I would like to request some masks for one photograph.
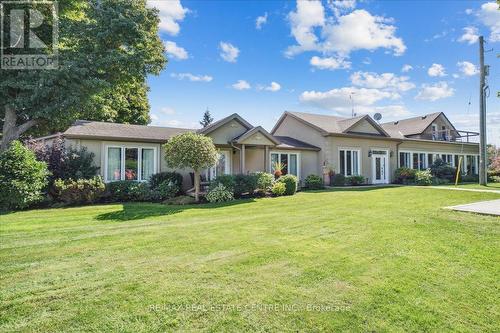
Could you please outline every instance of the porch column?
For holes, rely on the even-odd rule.
[[[241,151],[241,160],[240,164],[241,172],[243,175],[245,172],[245,144],[242,144]]]
[[[264,168],[265,172],[270,172],[269,169],[269,148],[266,144],[265,148],[264,165],[265,163]]]

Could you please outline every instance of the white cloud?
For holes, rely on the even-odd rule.
[[[354,9],[356,6],[356,0],[330,0],[329,2],[328,0],[328,5],[332,11],[333,11],[335,16],[338,17],[342,14],[349,11]]]
[[[465,10],[465,12],[467,15],[471,15],[473,12],[473,10],[469,8]]]
[[[186,79],[193,82],[209,82],[213,80],[213,77],[208,75],[196,75],[189,73],[172,73],[170,76],[177,79],[182,80]]]
[[[180,0],[170,0],[166,1],[158,0],[147,0],[147,6],[151,8],[156,8],[159,10],[160,22],[159,27],[160,31],[176,36],[180,31],[180,27],[178,23],[184,19],[186,14],[189,10],[183,7]]]
[[[463,32],[462,36],[457,40],[460,42],[467,42],[468,44],[472,44],[476,43],[479,37],[478,29],[477,28],[472,26],[468,26],[468,27],[463,28]]]
[[[395,37],[396,27],[390,23],[394,20],[379,16],[374,16],[364,9],[356,10],[344,15],[340,14],[345,11],[354,8],[354,2],[342,3],[335,1],[329,3],[334,10],[335,16],[325,17],[325,11],[321,1],[297,1],[297,10],[289,13],[288,17],[291,25],[291,33],[297,43],[286,50],[285,55],[290,56],[306,51],[316,51],[328,54],[334,53],[346,57],[353,51],[361,49],[374,50],[381,48],[391,49],[396,56],[405,53],[406,47],[401,38]],[[319,29],[318,36],[315,29]]]
[[[409,77],[405,76],[398,76],[393,73],[385,73],[379,74],[371,72],[363,72],[359,71],[352,74],[350,78],[353,85],[367,88],[380,89],[392,91],[406,91],[414,88],[416,86],[411,82],[409,82]]]
[[[168,55],[175,59],[181,60],[185,60],[189,57],[188,52],[183,48],[177,45],[175,42],[171,41],[165,41],[164,44],[166,52]]]
[[[413,69],[413,66],[409,65],[410,64],[407,64],[403,65],[403,66],[401,70],[403,72],[408,72]]]
[[[331,57],[321,58],[317,56],[313,56],[310,60],[310,65],[322,70],[348,69],[351,65],[351,62],[344,60],[346,59],[341,58],[337,58]]]
[[[285,53],[289,56],[305,51],[315,50],[318,46],[316,44],[318,39],[313,30],[316,27],[322,27],[325,23],[325,15],[323,6],[321,1],[314,0],[312,1],[297,1],[297,7],[295,12],[290,12],[288,16],[291,27],[291,33],[299,45],[290,47]]]
[[[476,14],[479,20],[486,26],[490,29],[490,33],[489,40],[491,42],[500,42],[500,14],[499,5],[494,2],[489,2],[482,4],[480,10]]]
[[[237,90],[246,90],[251,88],[251,86],[247,81],[243,80],[239,80],[231,86]]]
[[[472,112],[472,113],[452,114],[447,115],[452,123],[460,130],[465,130],[479,132],[479,118],[476,113]],[[500,112],[488,112],[487,117],[487,122],[488,124],[487,129],[488,143],[496,144],[498,147],[500,144]],[[475,141],[478,142],[478,137],[475,137]]]
[[[422,100],[435,101],[439,99],[450,97],[454,95],[454,89],[448,86],[447,82],[442,81],[435,84],[422,84],[421,89],[415,98],[415,99]]]
[[[257,17],[255,25],[257,27],[255,28],[259,30],[261,29],[263,25],[267,23],[268,14],[267,11],[264,15],[260,16]]]
[[[273,81],[269,86],[258,86],[257,89],[260,90],[264,90],[274,92],[279,91],[281,89],[281,85],[278,83]]]
[[[354,102],[355,108],[370,106],[379,101],[385,99],[395,99],[399,98],[399,95],[394,93],[377,89],[371,89],[352,87],[342,87],[323,92],[319,91],[304,91],[299,98],[302,103],[339,112],[348,112],[345,110],[350,110],[352,104],[350,96],[352,96]]]
[[[220,50],[221,50],[220,55],[222,59],[228,62],[236,62],[238,56],[240,52],[238,48],[231,44],[226,42],[220,42],[219,46]]]
[[[159,112],[160,113],[166,115],[172,115],[176,113],[176,112],[173,108],[169,107],[162,107]]]
[[[431,67],[430,66],[427,72],[429,76],[434,77],[441,77],[446,76],[445,69],[443,65],[439,64],[433,63]]]
[[[458,62],[457,65],[460,71],[461,72],[466,76],[472,76],[478,74],[478,72],[479,72],[477,68],[474,64],[467,61],[461,61],[463,62]]]

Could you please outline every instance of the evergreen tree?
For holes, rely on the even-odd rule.
[[[209,110],[207,109],[204,113],[202,120],[202,121],[199,122],[200,124],[203,128],[206,127],[212,123],[214,119],[213,118],[211,115]]]

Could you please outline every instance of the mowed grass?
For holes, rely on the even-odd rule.
[[[500,328],[499,300],[500,290],[500,218],[445,210],[440,207],[499,198],[499,194],[440,190],[427,188],[398,187],[388,188],[323,191],[300,193],[292,197],[271,198],[234,202],[229,204],[174,207],[152,204],[103,205],[73,208],[26,211],[0,216],[0,285],[0,332],[36,331],[40,332],[81,331],[99,332],[222,331],[347,331],[351,332],[422,331],[498,332]]]

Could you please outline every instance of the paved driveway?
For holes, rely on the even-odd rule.
[[[500,216],[500,200],[492,200],[488,201],[484,201],[469,204],[446,207],[448,209],[459,211],[470,212],[482,214],[493,215]]]

